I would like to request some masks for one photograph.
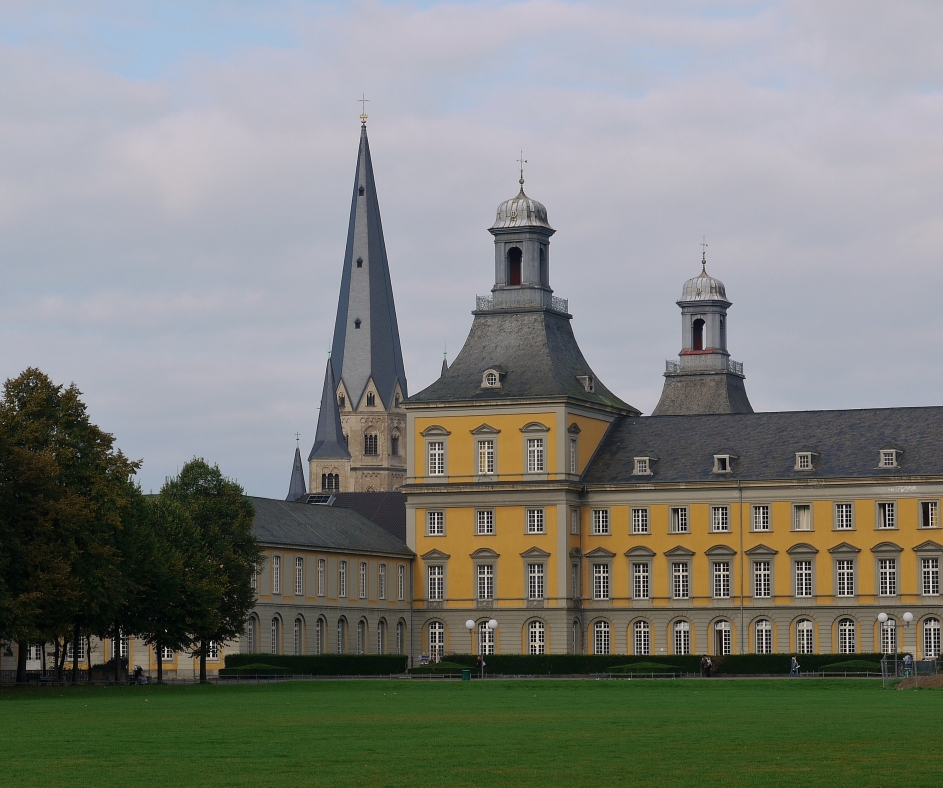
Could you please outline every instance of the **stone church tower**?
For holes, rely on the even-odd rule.
[[[309,492],[378,492],[395,490],[403,484],[406,465],[406,416],[401,404],[408,394],[388,263],[366,129],[366,115],[363,115],[358,159],[353,190],[346,250],[331,355],[326,373],[315,443],[309,455]]]

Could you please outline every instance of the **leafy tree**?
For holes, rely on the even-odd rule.
[[[211,466],[196,457],[184,466],[177,477],[169,480],[161,490],[160,498],[168,506],[179,506],[192,530],[187,566],[186,590],[190,614],[189,629],[200,663],[200,682],[206,681],[206,658],[211,642],[221,643],[234,638],[243,632],[247,616],[254,604],[251,580],[263,558],[252,530],[254,510],[239,484],[224,477],[217,466]]]

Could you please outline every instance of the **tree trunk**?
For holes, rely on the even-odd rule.
[[[79,626],[76,624],[73,631],[73,650],[72,679],[73,683],[78,683],[79,669],[79,653],[80,633]]]
[[[64,638],[60,647],[58,639],[56,641],[57,649],[58,653],[56,661],[56,678],[57,682],[62,682],[63,678],[64,666],[67,655],[67,650],[66,648],[67,640]]]
[[[200,640],[200,683],[202,684],[207,683],[206,670],[206,648],[207,644],[205,640]]]
[[[45,649],[46,643],[45,641],[40,644],[41,652],[41,675],[44,676],[46,675],[46,651]]]
[[[26,683],[26,668],[28,644],[24,641],[19,641],[17,645],[17,658],[16,679],[17,683]]]
[[[155,644],[156,659],[157,665],[157,684],[163,684],[162,659],[162,654],[163,646],[161,642],[158,640]]]

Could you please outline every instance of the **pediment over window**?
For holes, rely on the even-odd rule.
[[[900,554],[904,549],[894,543],[887,541],[878,544],[871,548],[871,551],[875,553],[895,553]]]
[[[695,555],[694,551],[679,545],[665,552],[666,556],[672,557],[689,558]]]
[[[501,431],[491,426],[486,423],[484,423],[469,432],[473,434],[497,434]]]
[[[581,431],[581,429],[577,423],[574,422],[569,426],[567,431],[571,434],[575,434],[578,435]]]
[[[760,544],[745,551],[746,554],[752,556],[756,555],[761,556],[774,556],[779,552],[763,544]]]
[[[495,559],[499,558],[499,554],[488,548],[481,548],[474,551],[470,556],[472,558],[477,560],[484,559]]]
[[[530,432],[541,432],[545,433],[550,431],[550,428],[543,424],[539,422],[530,422],[521,428],[521,432],[527,433]]]
[[[524,558],[549,558],[551,554],[535,546],[520,554]]]
[[[912,548],[914,551],[920,553],[943,553],[943,546],[932,540],[928,540]]]
[[[434,436],[445,436],[450,435],[450,432],[443,427],[438,425],[432,425],[421,432],[420,434],[425,437]]]
[[[448,560],[451,556],[437,549],[433,549],[420,557],[425,561],[439,561]]]
[[[831,548],[827,551],[832,554],[856,554],[861,552],[860,549],[846,542],[843,542]]]
[[[736,555],[736,551],[731,547],[724,545],[715,545],[705,551],[708,556],[732,556]]]
[[[815,554],[819,552],[817,548],[807,543],[799,543],[787,549],[787,551],[790,555],[803,554],[807,555],[811,554]]]
[[[616,554],[602,547],[598,547],[593,550],[586,553],[585,558],[605,558],[607,559],[615,557]]]
[[[643,546],[637,546],[626,551],[625,555],[629,557],[644,558],[650,558],[656,555],[656,552],[647,547]]]
[[[582,557],[582,553],[579,547],[575,547],[569,552],[570,557],[577,558]]]

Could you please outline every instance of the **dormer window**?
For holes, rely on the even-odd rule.
[[[797,452],[795,456],[796,458],[794,470],[801,471],[814,470],[813,453],[811,452]]]
[[[360,329],[362,321],[358,318],[354,321],[355,330],[356,329]]]
[[[594,376],[590,375],[578,375],[577,378],[583,386],[585,391],[590,393],[594,392]]]
[[[501,373],[495,369],[489,369],[484,372],[481,387],[484,388],[501,388]]]
[[[886,449],[880,451],[880,460],[879,467],[884,468],[894,468],[898,467],[898,451],[894,449]]]
[[[634,475],[640,476],[645,475],[652,475],[651,464],[651,459],[648,457],[634,457]]]
[[[340,409],[344,409],[346,406],[346,400],[345,395],[342,394],[338,396],[338,404]]]
[[[356,261],[356,267],[358,268],[362,268],[363,264],[363,259],[362,257],[358,257]]]
[[[726,473],[731,473],[732,469],[731,455],[725,454],[714,455],[714,462],[713,473],[725,474]]]

